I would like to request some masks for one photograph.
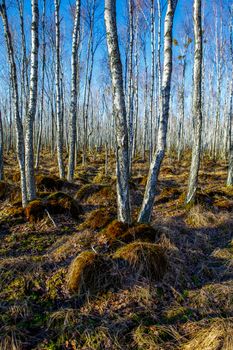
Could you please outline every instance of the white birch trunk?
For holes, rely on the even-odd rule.
[[[65,172],[63,158],[63,125],[62,120],[61,97],[61,88],[60,81],[61,77],[60,66],[60,0],[54,0],[55,10],[55,26],[56,36],[55,40],[56,52],[56,58],[55,77],[56,83],[55,81],[56,87],[56,108],[57,130],[57,153],[59,173],[60,178],[64,178],[65,176]]]
[[[194,200],[196,194],[198,182],[198,175],[200,164],[201,144],[202,122],[202,57],[202,21],[201,10],[202,0],[194,0],[194,35],[195,47],[193,77],[193,107],[194,129],[194,137],[192,151],[192,158],[189,179],[188,189],[186,199],[186,203],[189,203]]]
[[[77,116],[77,74],[78,52],[78,48],[80,24],[80,0],[76,0],[75,16],[74,23],[72,39],[72,47],[71,70],[72,74],[71,81],[71,91],[70,114],[69,138],[69,151],[68,170],[67,178],[70,182],[73,180],[75,167],[75,151],[76,147],[77,129],[77,124],[76,120]]]
[[[118,211],[118,218],[120,221],[130,223],[131,221],[129,187],[129,164],[128,141],[128,136],[126,116],[126,111],[123,85],[122,66],[118,42],[116,19],[116,0],[105,0],[105,20],[109,58],[112,81],[113,99],[113,112],[115,117],[116,133],[116,153],[117,159],[116,163],[117,179],[117,189]]]
[[[162,161],[164,157],[166,145],[166,141],[168,121],[169,113],[170,91],[172,68],[172,36],[173,20],[176,7],[177,3],[177,0],[168,0],[164,28],[164,65],[162,85],[161,94],[161,103],[160,122],[159,126],[157,143],[157,147],[152,160],[149,171],[148,178],[143,201],[141,209],[139,214],[138,221],[141,222],[149,222],[151,217],[155,196],[157,188],[157,182],[160,169]]]
[[[36,191],[34,171],[34,160],[33,129],[36,112],[37,100],[38,71],[38,50],[39,46],[38,33],[39,17],[38,0],[31,0],[32,15],[31,34],[31,59],[30,82],[30,86],[29,101],[28,112],[26,116],[25,123],[25,169],[27,189],[27,196],[28,202],[36,198]]]

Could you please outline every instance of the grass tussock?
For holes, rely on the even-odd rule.
[[[180,336],[177,331],[173,327],[169,326],[157,326],[153,325],[151,326],[147,326],[139,325],[133,332],[133,338],[135,346],[138,350],[142,350],[146,349],[151,350],[159,350],[164,349],[164,347],[165,343],[170,341],[171,342],[171,346],[174,346],[174,342],[178,341],[180,338]]]
[[[125,264],[130,266],[134,273],[141,277],[146,277],[152,280],[161,280],[165,274],[167,270],[168,264],[167,258],[164,250],[161,246],[152,243],[136,241],[125,245],[115,251],[112,258],[119,260]]]
[[[112,266],[110,259],[109,259],[103,255],[96,253],[92,251],[84,251],[75,258],[71,264],[68,271],[67,280],[67,287],[70,292],[79,295],[79,296],[84,295],[88,296],[92,295],[96,295],[106,290],[110,286],[112,282],[111,277],[110,270]]]
[[[223,319],[219,318],[212,321],[206,326],[203,327],[198,331],[191,335],[191,340],[181,346],[181,350],[220,350],[218,349],[225,350],[233,350],[233,318]]]
[[[114,214],[113,210],[104,208],[99,208],[101,209],[97,209],[91,212],[87,219],[85,221],[83,225],[86,228],[90,228],[94,230],[99,230],[105,227],[113,220]]]

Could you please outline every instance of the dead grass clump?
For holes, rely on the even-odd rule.
[[[213,226],[216,224],[217,220],[216,216],[213,212],[206,210],[206,208],[200,205],[194,205],[196,206],[191,207],[187,214],[187,216],[185,220],[186,224],[187,224],[192,227],[196,228]]]
[[[107,327],[99,326],[101,327],[96,327],[94,328],[96,329],[92,330],[87,329],[81,334],[80,339],[82,345],[81,349],[89,349],[91,350],[104,349],[118,350],[123,349],[122,348],[119,342],[119,335],[111,335],[110,331]]]
[[[158,326],[154,325],[150,326],[146,326],[140,325],[134,330],[133,334],[134,344],[135,344],[137,349],[140,350],[145,350],[143,349],[152,350],[159,350],[163,349],[163,346],[166,341],[166,345],[168,345],[168,341],[172,347],[169,348],[174,349],[174,342],[176,342],[179,338],[180,340],[180,336],[176,330],[170,326]]]
[[[92,251],[84,251],[75,258],[71,264],[68,271],[67,282],[67,287],[70,292],[75,294],[88,296],[96,295],[102,292],[107,290],[112,283],[110,271],[112,265],[111,260],[104,256],[96,253]]]
[[[161,280],[165,273],[167,269],[168,264],[164,249],[160,246],[156,244],[145,242],[136,241],[128,244],[120,248],[113,254],[113,258],[116,259],[120,262],[126,263],[127,267],[129,265],[133,272],[140,277],[146,277],[152,280]]]
[[[86,184],[80,188],[76,194],[75,198],[81,201],[86,199],[94,193],[98,192],[102,189],[102,185],[100,185],[94,184],[96,185],[90,184]]]
[[[181,350],[220,350],[218,349],[227,350],[233,350],[233,318],[220,319],[222,318],[217,318],[209,323],[208,325],[203,327],[198,331],[191,335],[192,339],[186,343],[181,346]]]
[[[103,208],[99,209],[97,209],[91,212],[91,213],[88,217],[84,223],[84,226],[88,228],[90,228],[94,230],[98,230],[103,228],[107,226],[113,219],[114,216],[113,211]]]
[[[189,299],[191,307],[196,309],[202,316],[206,316],[210,314],[227,314],[232,312],[233,296],[233,281],[228,281],[226,282],[218,283],[214,283],[203,286],[200,290],[194,290],[189,292]]]
[[[97,204],[108,206],[112,206],[116,205],[116,190],[115,185],[111,186],[103,185],[102,186],[99,191],[94,193],[89,199],[89,202],[94,204],[98,203]]]

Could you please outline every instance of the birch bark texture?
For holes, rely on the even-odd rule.
[[[75,151],[76,147],[77,129],[77,125],[76,121],[77,117],[77,79],[78,73],[77,75],[78,55],[79,36],[80,26],[80,0],[76,0],[74,24],[72,38],[72,46],[71,69],[71,91],[70,114],[69,137],[69,150],[68,171],[67,178],[69,181],[73,181],[75,166]]]
[[[117,183],[118,220],[123,222],[130,223],[131,221],[129,186],[129,163],[128,140],[127,120],[126,113],[125,99],[123,87],[123,83],[122,66],[119,48],[116,21],[116,0],[105,0],[105,22],[107,39],[107,43],[110,67],[112,82],[113,108],[113,112],[115,120],[116,134],[116,161]]]
[[[177,0],[168,0],[167,4],[167,8],[165,17],[164,28],[164,55],[163,74],[161,90],[161,106],[159,127],[158,131],[156,151],[154,153],[150,167],[145,191],[142,206],[138,218],[138,222],[149,222],[151,218],[153,207],[157,186],[158,177],[161,165],[165,154],[168,120],[169,116],[170,98],[171,77],[172,73],[172,37],[173,21],[176,8],[177,4]]]
[[[190,203],[195,199],[198,183],[198,176],[200,164],[201,144],[202,122],[202,61],[203,63],[202,54],[202,0],[194,0],[193,10],[194,16],[194,56],[193,79],[193,109],[194,131],[194,135],[192,151],[192,156],[190,172],[189,178],[188,189],[186,199],[186,204]]]
[[[36,191],[34,171],[34,147],[33,130],[35,117],[36,113],[37,99],[38,73],[38,54],[39,42],[38,35],[39,17],[38,0],[32,0],[31,3],[32,14],[31,35],[31,57],[30,80],[30,84],[29,101],[28,112],[25,119],[25,169],[26,177],[27,193],[27,197],[28,201],[34,200],[36,197]]]
[[[58,160],[59,174],[60,178],[64,178],[65,176],[65,172],[63,158],[63,125],[62,120],[61,97],[61,84],[60,79],[61,81],[60,62],[60,0],[54,0],[55,12],[55,37],[56,61],[55,74],[56,96],[56,108],[57,130],[57,156]]]

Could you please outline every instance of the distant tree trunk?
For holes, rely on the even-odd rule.
[[[76,0],[76,4],[74,24],[73,30],[72,41],[72,48],[71,69],[72,73],[71,88],[70,116],[69,137],[69,152],[68,171],[67,180],[72,181],[74,176],[75,162],[75,156],[77,128],[76,117],[77,119],[77,82],[78,70],[77,72],[78,54],[79,33],[80,27],[80,0]]]
[[[60,69],[60,0],[54,0],[55,10],[55,25],[56,37],[55,41],[56,51],[56,68],[55,77],[56,83],[55,81],[56,87],[56,108],[57,130],[57,153],[59,173],[60,178],[64,178],[65,176],[65,172],[63,158],[63,125],[62,121],[61,98],[61,91],[60,80],[61,76]]]
[[[187,204],[194,200],[196,194],[198,182],[198,175],[200,164],[201,144],[202,122],[202,60],[202,25],[201,6],[202,0],[194,0],[194,29],[195,51],[194,61],[193,84],[193,106],[194,128],[194,137],[192,151],[192,158],[189,179],[188,190],[186,198],[186,202]]]
[[[46,4],[46,0],[43,0],[43,5],[42,24],[42,73],[41,92],[41,104],[39,124],[39,129],[37,145],[35,168],[38,169],[39,165],[40,157],[41,144],[42,132],[42,126],[44,111],[44,86],[45,74],[46,54],[45,34],[45,18]]]
[[[0,180],[3,180],[4,179],[4,175],[3,171],[4,167],[3,152],[4,145],[3,134],[3,130],[2,119],[1,110],[0,113]]]
[[[37,99],[38,72],[38,50],[39,46],[38,33],[39,17],[38,0],[31,0],[32,15],[31,34],[31,59],[30,82],[30,86],[29,101],[28,112],[26,116],[25,123],[25,167],[27,190],[27,196],[28,202],[36,198],[36,191],[34,171],[34,164],[33,127],[36,113]]]
[[[16,132],[16,148],[19,165],[20,171],[21,182],[22,204],[24,208],[27,204],[27,190],[26,186],[25,165],[25,157],[24,138],[22,122],[20,117],[19,100],[18,88],[17,73],[15,61],[14,52],[11,34],[5,4],[5,0],[2,0],[2,4],[0,6],[0,12],[3,22],[4,32],[7,49],[8,59],[10,67],[11,80],[12,88],[12,93],[14,109],[14,113]]]
[[[126,110],[123,86],[122,65],[120,55],[117,32],[116,17],[116,0],[105,0],[105,21],[107,38],[107,42],[112,80],[113,102],[113,112],[115,117],[116,133],[116,151],[117,189],[118,211],[118,219],[123,222],[130,223],[131,221],[130,205],[129,186],[129,163],[128,140],[128,136],[126,116]]]
[[[181,85],[179,92],[179,105],[180,117],[178,131],[178,162],[180,162],[182,154],[184,143],[184,121],[185,113],[184,109],[185,105],[185,84],[186,64],[186,56],[187,52],[186,48],[183,56],[182,59],[183,60],[182,65]]]
[[[229,113],[229,160],[228,171],[227,182],[227,186],[233,186],[233,134],[233,112],[232,108],[233,102],[233,80],[231,83],[230,108]],[[233,73],[233,5],[231,5],[231,9],[230,10],[231,14],[230,23],[230,42],[231,60],[231,69]]]
[[[155,196],[157,188],[157,182],[160,169],[165,153],[166,143],[167,129],[169,113],[170,91],[172,68],[172,36],[173,20],[176,7],[177,3],[177,0],[168,0],[167,5],[167,9],[165,18],[164,31],[164,67],[162,84],[161,95],[161,104],[160,121],[158,133],[157,143],[157,147],[150,165],[150,168],[142,206],[139,214],[138,221],[141,222],[149,222],[151,217]]]

